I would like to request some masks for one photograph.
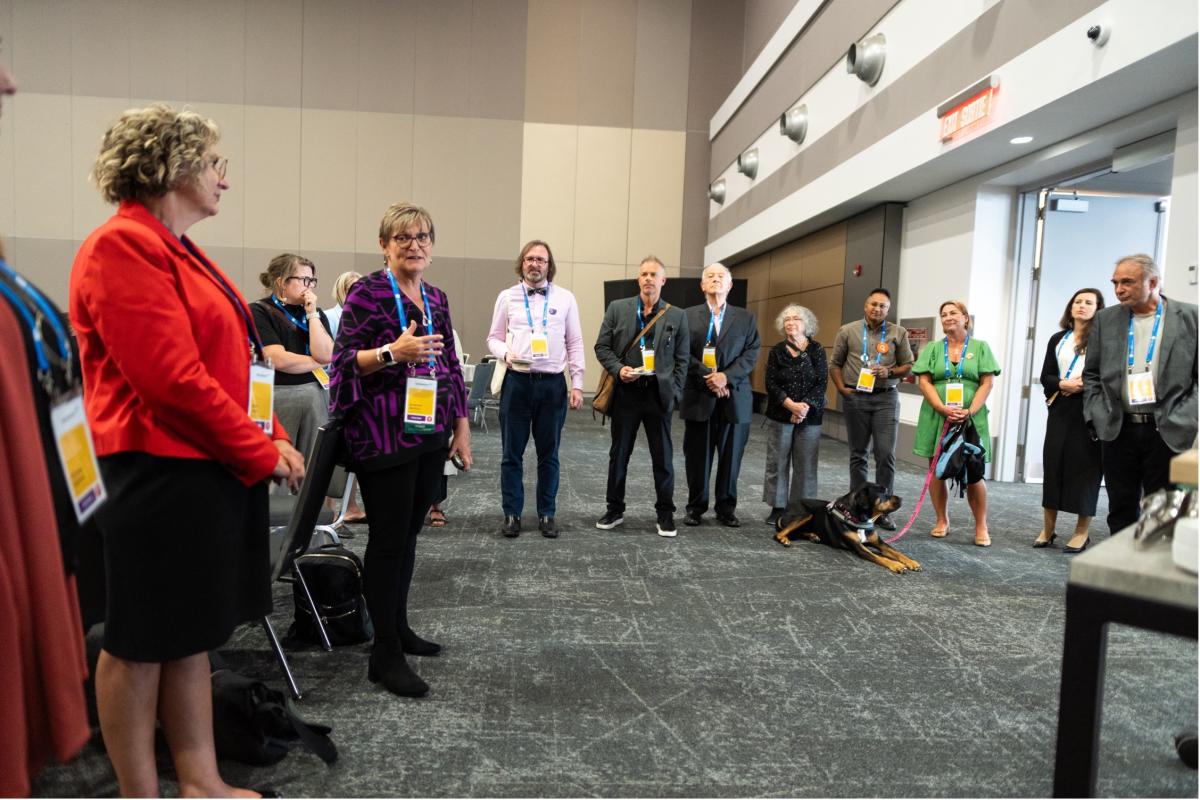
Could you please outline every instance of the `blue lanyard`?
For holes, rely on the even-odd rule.
[[[727,304],[723,306],[719,315],[713,315],[710,309],[710,320],[706,335],[706,346],[712,346],[714,331],[722,323],[728,306]]]
[[[408,321],[398,284],[390,269],[385,268],[384,272],[387,274],[392,287],[402,334],[408,328]],[[433,319],[424,282],[421,280],[420,287],[424,308],[424,313],[428,335],[434,336]],[[436,359],[431,352],[429,362],[431,372],[436,372]]]
[[[968,333],[965,339],[957,367],[957,376],[960,380],[963,375],[963,366],[966,360],[967,354],[967,348],[969,344],[970,337]],[[945,370],[945,377],[948,379],[951,375],[949,356],[949,351],[948,338],[944,338],[943,343]]]
[[[295,326],[307,335],[309,332],[309,325],[306,318],[302,320],[297,318],[287,309],[286,305],[279,300],[277,296],[272,295],[271,300]],[[305,355],[311,355],[310,343],[306,338],[305,345]]]
[[[31,333],[39,372],[39,380],[45,385],[46,379],[49,375],[50,365],[48,360],[40,327],[27,304],[9,288],[7,284],[0,283],[0,294],[7,298],[24,320]]]
[[[32,298],[43,316],[53,329],[57,338],[64,371],[70,371],[71,359],[68,334],[57,312],[41,292],[7,264],[4,260],[0,258],[0,272],[7,276],[16,283],[19,288]],[[6,295],[23,313],[30,325],[38,355],[38,362],[41,369],[48,369],[48,362],[43,351],[43,340],[39,326],[34,323],[25,304],[11,293],[6,291]]]
[[[640,296],[637,300],[636,312],[639,325],[639,331],[643,329],[645,326],[644,318],[642,312],[642,306]],[[641,350],[645,351],[646,349],[645,337],[643,335],[640,340],[640,344]]]
[[[550,286],[547,284],[545,293],[542,320],[542,330],[544,334],[548,334],[548,320],[549,296]],[[524,302],[531,333],[535,333],[534,324],[530,307],[528,288],[523,285]]]
[[[1069,379],[1071,371],[1077,363],[1080,354],[1076,351],[1065,373],[1060,377],[1064,380]],[[1073,339],[1073,332],[1067,334],[1061,339],[1056,351],[1056,360],[1057,360],[1063,347],[1068,339]]]
[[[1160,298],[1157,306],[1152,330],[1147,351],[1146,360],[1147,372],[1151,364],[1162,317],[1163,303]],[[1134,315],[1130,310],[1127,344],[1127,373],[1132,375],[1134,363]]]
[[[239,298],[236,292],[213,266],[204,258],[200,254],[186,237],[181,237],[180,241],[194,258],[203,266],[224,290],[234,307],[241,315],[247,330],[247,336],[252,354],[260,361],[265,361],[262,343],[252,319],[248,311]]]
[[[862,359],[864,366],[869,359],[868,340],[868,325],[864,319],[862,339],[863,344]],[[886,319],[884,319],[881,326],[880,341],[882,344],[886,339]],[[881,359],[882,353],[877,351],[875,363],[879,364]]]

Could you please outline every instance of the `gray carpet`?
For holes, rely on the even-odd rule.
[[[222,764],[231,783],[275,786],[287,796],[1048,796],[1051,792],[1068,555],[1028,547],[1040,524],[1040,486],[990,484],[992,549],[974,548],[966,501],[953,500],[951,536],[938,542],[927,535],[933,518],[928,504],[899,546],[925,566],[921,573],[896,576],[841,551],[802,542],[787,550],[771,541],[760,499],[765,446],[756,422],[740,482],[742,529],[721,528],[710,519],[669,541],[654,535],[653,493],[644,443],[633,457],[626,525],[606,533],[592,526],[602,513],[609,432],[580,413],[571,415],[564,438],[557,542],[527,532],[514,541],[497,537],[499,441],[493,416],[491,433],[475,432],[476,471],[451,481],[447,528],[422,533],[412,601],[414,628],[447,646],[441,657],[411,660],[433,689],[426,700],[399,700],[365,682],[366,647],[297,651],[291,659],[306,696],[301,705],[308,718],[331,724],[342,756],[332,769],[300,749],[271,769]],[[1197,724],[1197,643],[1121,627],[1110,633],[1099,786],[1102,796],[1196,797],[1198,775],[1177,761],[1173,734]],[[112,796],[116,786],[104,755],[91,746],[77,762],[45,771],[35,790],[42,796]],[[246,626],[231,640],[226,657],[241,671],[283,686],[260,629]],[[820,485],[826,498],[845,492],[847,453],[843,444],[822,441]],[[902,465],[897,490],[912,506],[924,475]],[[291,619],[290,587],[278,587],[276,620],[281,633]],[[685,500],[680,424],[676,423],[676,501]],[[534,519],[532,483],[528,481],[526,521]],[[347,545],[362,552],[366,528]],[[1073,521],[1061,522],[1060,545]],[[164,792],[176,790],[164,770]]]

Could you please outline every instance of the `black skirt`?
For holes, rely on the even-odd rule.
[[[261,618],[271,610],[267,484],[247,487],[216,461],[160,457],[130,451],[99,459],[109,498],[96,514],[103,541],[106,590],[104,649],[121,659],[143,662],[164,662],[215,649],[226,643],[236,625]]]
[[[1100,442],[1092,440],[1082,415],[1082,394],[1066,396],[1060,394],[1049,408],[1043,452],[1044,473],[1042,507],[1085,516],[1095,516],[1098,496],[1102,475]]]

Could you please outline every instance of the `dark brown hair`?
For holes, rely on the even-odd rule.
[[[523,262],[525,257],[532,248],[536,246],[540,246],[546,249],[548,261],[547,276],[546,278],[548,282],[553,282],[556,272],[556,265],[552,250],[547,242],[535,239],[530,241],[523,246],[516,262],[515,271],[519,278],[523,278]]]
[[[260,274],[259,279],[261,284],[273,294],[277,292],[281,281],[291,276],[296,266],[307,266],[311,268],[314,277],[318,274],[314,263],[307,258],[291,253],[283,253],[274,257],[269,263],[266,271]]]
[[[1097,298],[1096,307],[1097,312],[1105,307],[1105,300],[1100,290],[1093,288],[1082,288],[1073,294],[1067,304],[1059,323],[1061,328],[1065,330],[1073,329],[1074,323],[1071,313],[1074,301],[1080,294],[1091,293]],[[1093,318],[1082,322],[1083,327],[1081,336],[1075,338],[1075,353],[1082,354],[1086,348],[1091,325],[1095,317],[1093,314]]]

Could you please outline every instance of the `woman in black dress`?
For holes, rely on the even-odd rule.
[[[1098,289],[1084,288],[1074,293],[1060,321],[1061,331],[1052,336],[1047,347],[1041,378],[1049,409],[1043,452],[1044,474],[1042,504],[1045,524],[1032,546],[1038,548],[1048,547],[1056,539],[1055,528],[1058,512],[1063,511],[1079,515],[1074,533],[1063,549],[1063,553],[1075,553],[1084,550],[1089,542],[1088,529],[1095,512],[1102,474],[1100,445],[1090,434],[1085,424],[1082,409],[1082,374],[1090,324],[1098,310],[1104,307],[1103,296]]]

